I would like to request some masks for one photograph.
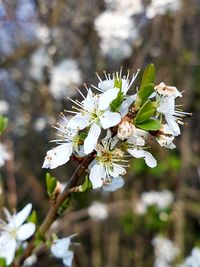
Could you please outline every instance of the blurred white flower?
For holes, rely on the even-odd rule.
[[[66,97],[75,95],[77,91],[75,87],[81,83],[82,81],[82,74],[78,67],[78,62],[72,59],[65,59],[51,69],[51,74],[50,91],[55,99],[61,99]]]
[[[200,248],[195,247],[195,248],[192,249],[192,251],[191,255],[186,258],[185,261],[178,267],[200,267]]]
[[[6,146],[1,143],[0,144],[0,167],[2,167],[5,163],[10,157],[10,156],[6,148]]]
[[[92,219],[97,221],[106,220],[108,216],[108,213],[107,206],[104,204],[96,201],[91,204],[91,205],[88,209],[88,213],[89,215]]]
[[[74,256],[74,252],[70,250],[69,251],[70,242],[71,244],[71,239],[74,236],[69,237],[60,239],[56,239],[51,246],[50,250],[51,250],[52,255],[57,258],[62,259],[64,266],[69,267],[72,265],[73,258]]]
[[[38,39],[40,40],[38,41],[42,41],[40,42],[45,44],[49,42],[50,40],[50,29],[44,25],[39,25],[37,28],[36,34]]]
[[[0,100],[0,115],[3,115],[7,113],[9,109],[9,105],[7,101],[3,100]]]
[[[155,258],[154,267],[170,267],[172,263],[175,259],[179,253],[179,251],[178,247],[174,245],[172,241],[162,236],[156,236],[152,241],[153,247],[154,245],[154,250]]]
[[[132,41],[138,38],[139,34],[137,30],[131,17],[119,12],[107,10],[101,14],[97,17],[96,17],[94,22],[95,28],[101,40],[100,44],[101,50],[104,55],[108,55],[116,59],[125,58],[131,55],[132,51]]]
[[[47,120],[46,122],[45,118],[41,117],[39,118],[35,121],[35,125],[34,126],[35,130],[39,132],[45,129],[45,128],[47,124]]]
[[[50,63],[50,59],[46,50],[45,47],[42,46],[35,51],[31,57],[31,62],[30,75],[35,79],[38,81],[41,81],[43,77],[43,73],[44,67],[49,65]]]
[[[167,13],[168,12],[175,12],[180,9],[181,5],[181,1],[179,0],[151,0],[151,3],[147,6],[146,13],[146,17],[150,19],[151,19],[157,15],[163,15]]]
[[[147,207],[154,205],[155,205],[160,209],[164,209],[168,207],[173,203],[174,199],[172,192],[171,192],[167,190],[162,190],[164,191],[157,191],[143,192],[141,196],[141,202]]]
[[[15,252],[17,248],[17,244],[18,244],[26,240],[32,236],[35,231],[35,224],[31,223],[24,223],[27,219],[30,213],[32,208],[32,204],[27,204],[21,211],[15,214],[11,215],[7,209],[4,209],[5,215],[8,222],[9,223],[7,223],[2,220],[0,220],[0,258],[5,258],[7,266],[8,265],[10,265],[14,259],[15,255]]]

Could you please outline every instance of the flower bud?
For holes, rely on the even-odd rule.
[[[133,135],[135,128],[135,126],[130,123],[126,121],[124,121],[119,125],[118,130],[118,131],[117,135],[119,139],[123,140],[127,139]]]

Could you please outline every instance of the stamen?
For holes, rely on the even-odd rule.
[[[102,80],[99,75],[98,72],[95,72],[96,75],[100,82],[102,82]]]
[[[103,73],[106,79],[108,80],[108,77],[106,71],[104,69]]]

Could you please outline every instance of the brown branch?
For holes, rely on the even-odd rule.
[[[38,230],[29,243],[27,247],[22,255],[18,260],[18,261],[14,262],[12,266],[14,267],[18,267],[22,266],[26,258],[28,258],[32,253],[35,247],[35,238],[37,233],[38,233],[43,236],[44,236],[54,221],[56,220],[57,216],[57,212],[59,208],[65,199],[71,194],[70,189],[72,187],[76,185],[79,179],[84,173],[86,169],[90,163],[93,159],[93,155],[91,153],[90,155],[86,157],[84,161],[79,165],[70,179],[69,184],[63,192],[59,195],[58,196],[55,202],[52,202],[48,213]]]

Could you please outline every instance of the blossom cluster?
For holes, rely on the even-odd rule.
[[[196,247],[195,246],[192,250],[191,255],[186,258],[185,261],[178,267],[199,267],[200,265],[200,248]]]
[[[157,161],[149,151],[152,144],[156,144],[171,149],[175,148],[174,138],[181,134],[179,124],[183,124],[183,117],[189,114],[179,109],[175,102],[178,97],[182,97],[182,93],[174,86],[168,86],[163,82],[157,85],[154,84],[155,76],[155,68],[153,64],[149,64],[144,72],[140,87],[136,90],[134,85],[139,71],[130,78],[129,71],[125,77],[121,70],[112,75],[104,72],[105,78],[102,78],[97,74],[99,81],[97,85],[93,85],[89,88],[85,85],[85,93],[78,89],[82,100],[77,100],[70,99],[74,105],[72,110],[65,110],[70,116],[61,115],[61,119],[54,128],[57,130],[57,138],[52,141],[57,143],[57,146],[48,151],[43,164],[43,168],[48,168],[53,169],[68,162],[72,156],[78,159],[86,157],[88,155],[92,155],[94,159],[89,166],[89,178],[92,184],[93,188],[101,188],[108,191],[114,191],[123,186],[124,182],[123,177],[126,173],[126,169],[129,165],[130,158],[143,158],[146,164],[152,168],[156,167]]]

